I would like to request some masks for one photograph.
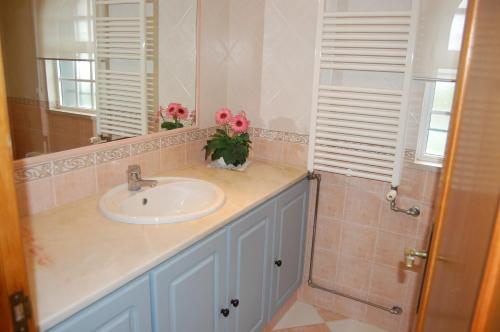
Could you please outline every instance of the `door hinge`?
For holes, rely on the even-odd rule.
[[[28,320],[32,318],[32,313],[30,301],[29,297],[25,295],[22,290],[12,294],[9,298],[10,300],[14,331],[17,332],[28,332]]]

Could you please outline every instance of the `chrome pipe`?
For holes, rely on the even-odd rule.
[[[316,284],[313,280],[314,257],[317,227],[318,213],[319,201],[319,197],[321,185],[321,175],[313,172],[309,172],[307,177],[309,181],[315,180],[317,181],[316,190],[315,205],[313,221],[312,237],[311,244],[311,249],[309,267],[308,282],[307,282],[310,287],[318,289],[346,298],[365,304],[396,315],[401,315],[403,311],[401,307],[395,305],[391,307],[388,307],[347,294]]]

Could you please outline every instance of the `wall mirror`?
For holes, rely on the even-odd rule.
[[[197,111],[197,85],[198,1],[194,0],[18,0],[0,2],[0,35],[2,43],[14,159],[19,159],[166,130],[177,130],[196,125]]]

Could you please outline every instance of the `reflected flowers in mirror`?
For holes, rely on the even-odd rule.
[[[160,106],[160,110],[158,112],[158,116],[161,121],[161,128],[167,130],[171,130],[181,128],[192,125],[194,121],[194,111],[189,111],[188,108],[179,103],[171,103],[166,107]]]

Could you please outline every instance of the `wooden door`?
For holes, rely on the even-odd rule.
[[[231,311],[227,302],[226,289],[227,259],[227,232],[224,230],[219,232],[158,267],[151,272],[151,280],[153,331],[184,332],[200,331],[207,332],[224,332]],[[222,310],[227,310],[227,315],[222,314]]]
[[[420,313],[417,322],[417,331],[439,332],[484,331],[500,331],[492,326],[500,321],[498,313],[499,291],[493,287],[498,284],[498,267],[500,248],[499,243],[491,241],[496,229],[498,242],[500,183],[500,41],[498,35],[500,28],[500,0],[469,0],[463,48],[455,96],[451,130],[449,135],[446,159],[438,198],[435,231],[429,255],[428,272],[424,282]],[[477,325],[480,318],[483,325]]]
[[[229,295],[231,310],[229,331],[248,332],[260,332],[267,320],[268,310],[268,297],[270,286],[270,271],[272,267],[272,231],[275,209],[275,199],[259,207],[237,221],[229,227],[230,241],[230,252]]]
[[[7,111],[7,101],[2,58],[1,39],[0,41],[0,331],[13,331],[14,321],[10,306],[9,296],[20,291],[27,295],[29,294],[29,288],[20,231],[15,188],[13,178],[12,152]],[[34,331],[34,323],[29,319],[26,326],[30,331]],[[17,322],[18,325],[23,325],[23,322]]]
[[[305,227],[307,214],[308,194],[308,182],[305,180],[286,191],[278,197],[275,228],[274,250],[273,261],[274,259],[272,282],[270,318],[285,303],[288,298],[297,288],[302,280],[304,252],[304,245]]]

